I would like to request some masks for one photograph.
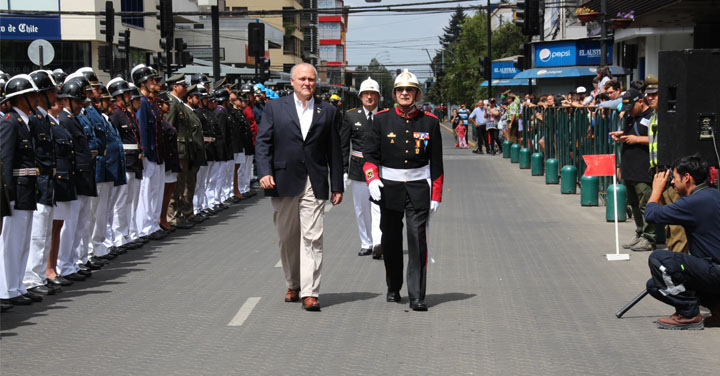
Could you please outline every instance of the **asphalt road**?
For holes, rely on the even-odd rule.
[[[607,262],[604,255],[615,250],[613,225],[604,221],[604,208],[581,207],[579,195],[561,195],[558,185],[550,185],[500,156],[477,155],[451,147],[452,136],[445,132],[445,197],[431,224],[430,247],[435,262],[428,267],[428,312],[408,311],[406,290],[402,291],[404,304],[385,303],[384,264],[369,257],[357,257],[359,244],[350,192],[342,204],[326,212],[320,313],[303,312],[298,303],[284,303],[285,287],[269,199],[259,195],[229,209],[201,225],[122,256],[88,280],[65,289],[63,293],[29,307],[18,307],[0,316],[0,374],[5,375],[283,375],[306,374],[335,375],[437,375],[631,375],[716,374],[720,366],[720,328],[686,332],[656,330],[654,319],[672,313],[672,308],[647,297],[620,320],[613,313],[643,289],[648,276],[647,253],[633,253],[630,262]],[[621,242],[633,235],[633,224],[620,223]]]

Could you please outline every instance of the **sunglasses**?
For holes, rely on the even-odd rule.
[[[417,89],[413,87],[399,87],[394,89],[396,90],[396,91],[401,93],[403,92],[412,93],[416,92]]]

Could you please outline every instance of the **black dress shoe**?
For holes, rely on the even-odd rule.
[[[201,214],[198,214],[191,218],[189,221],[194,223],[197,224],[203,222],[203,221],[208,218]]]
[[[143,243],[144,244],[150,241],[151,240],[147,237],[149,236],[142,236],[132,241],[139,241]]]
[[[397,291],[388,291],[388,292],[386,296],[386,301],[388,302],[392,302],[401,303],[401,296],[399,292]]]
[[[22,295],[20,295],[15,297],[7,299],[0,299],[0,303],[2,304],[19,305],[30,305],[34,302],[31,299]]]
[[[195,223],[191,223],[187,221],[183,220],[184,221],[177,222],[175,226],[180,229],[189,229],[193,227]]]
[[[373,259],[377,260],[381,260],[383,257],[383,252],[382,245],[378,244],[373,247],[372,256]]]
[[[46,282],[50,285],[59,286],[68,286],[73,284],[73,282],[63,277],[58,275],[53,279],[48,278]]]
[[[109,261],[94,256],[90,258],[89,261],[102,267],[103,266],[109,263]]]
[[[160,240],[165,238],[168,234],[162,230],[159,230],[148,235],[148,239],[155,241]]]
[[[46,287],[54,291],[54,293],[58,293],[62,292],[62,289],[60,285],[56,285],[48,282],[46,282],[45,287]]]
[[[31,300],[33,302],[42,302],[43,300],[42,296],[38,295],[35,294],[31,292],[27,292],[26,294],[23,294],[24,297]]]
[[[422,300],[416,299],[417,300],[412,300],[409,305],[410,309],[411,309],[415,311],[427,311],[428,309],[427,305]]]
[[[55,294],[55,290],[48,287],[44,285],[39,285],[41,286],[37,286],[30,288],[28,288],[28,292],[33,294],[36,295],[53,295]]]
[[[75,273],[87,278],[88,278],[92,276],[92,272],[90,270],[80,269]]]
[[[77,273],[73,273],[68,275],[62,276],[64,278],[71,281],[83,281],[87,278],[86,277]]]
[[[368,248],[361,248],[358,254],[358,256],[367,256],[371,254],[372,254],[372,249]]]
[[[0,303],[0,312],[5,312],[13,308],[14,307],[12,304],[6,303]]]
[[[114,259],[118,255],[117,250],[119,248],[112,247],[114,248],[111,248],[109,253],[105,255],[100,256],[96,256],[96,258],[101,259],[107,261]]]
[[[102,265],[92,261],[92,258],[90,258],[84,265],[92,271],[93,270],[97,270],[101,269]]]
[[[77,264],[78,269],[85,272],[89,272],[91,271],[88,267],[83,264]]]

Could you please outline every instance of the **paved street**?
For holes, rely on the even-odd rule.
[[[445,132],[445,198],[431,224],[430,251],[436,262],[428,267],[428,312],[408,311],[406,290],[402,290],[403,304],[386,303],[383,262],[356,256],[359,246],[351,194],[326,214],[320,313],[303,312],[298,303],[284,303],[285,287],[269,200],[259,195],[229,209],[190,231],[179,231],[164,240],[123,255],[86,282],[77,282],[59,295],[29,307],[17,307],[1,316],[0,362],[2,375],[278,375],[309,374],[332,375],[386,374],[439,375],[634,375],[715,374],[720,367],[720,327],[688,332],[657,330],[653,319],[672,313],[672,309],[648,297],[619,320],[613,313],[643,289],[648,276],[647,255],[634,253],[630,262],[608,262],[603,255],[614,251],[613,225],[604,221],[604,208],[581,208],[579,195],[560,195],[558,185],[550,185],[500,156],[477,155],[451,147],[452,136]],[[621,223],[621,242],[632,236],[633,224]]]

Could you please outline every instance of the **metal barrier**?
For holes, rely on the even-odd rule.
[[[612,109],[558,107],[549,108],[535,107],[525,107],[522,114],[523,126],[521,145],[530,149],[531,153],[542,152],[545,161],[549,158],[557,159],[560,166],[572,165],[577,168],[577,184],[583,175],[586,168],[582,155],[607,154],[616,153],[616,166],[619,166],[619,157],[620,147],[611,140],[609,132],[617,129],[618,119],[618,112]],[[612,177],[601,177],[600,182],[600,194],[604,199],[607,188],[612,182]]]

